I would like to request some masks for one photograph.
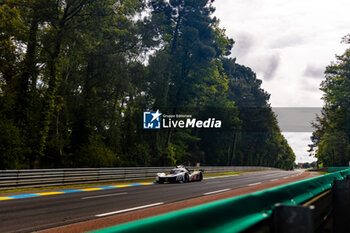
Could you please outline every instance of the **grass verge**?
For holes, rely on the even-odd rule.
[[[329,172],[323,171],[308,171],[311,172],[318,173],[323,175],[328,174],[329,174]]]

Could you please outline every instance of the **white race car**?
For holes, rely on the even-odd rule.
[[[169,183],[180,182],[184,182],[182,183],[193,181],[200,181],[203,179],[203,175],[202,171],[198,170],[199,171],[191,171],[184,167],[185,166],[180,165],[171,170],[169,174],[164,173],[157,173],[156,180],[157,183],[161,184],[165,182],[171,182]]]

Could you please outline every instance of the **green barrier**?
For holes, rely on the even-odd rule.
[[[345,169],[340,171],[343,177],[346,178],[348,174],[349,176],[350,174],[350,170],[348,167]]]
[[[328,172],[332,172],[339,171],[347,169],[349,169],[349,167],[328,167]]]
[[[290,205],[298,205],[331,188],[334,181],[343,179],[350,173],[350,169],[348,169],[301,181],[257,192],[241,196],[218,201],[162,215],[120,225],[100,230],[95,232],[102,233],[119,233],[123,232],[128,233],[151,233],[164,232],[169,233],[188,232],[203,232],[207,233],[226,232],[240,232],[248,228],[262,220],[271,216],[275,204],[278,203]]]

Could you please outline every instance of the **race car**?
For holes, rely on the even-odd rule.
[[[203,178],[203,174],[201,170],[196,171],[192,171],[188,170],[185,166],[180,165],[171,170],[169,174],[164,173],[157,173],[156,180],[157,183],[162,184],[165,182],[175,183],[176,182],[180,182],[184,183],[192,181],[201,181]]]

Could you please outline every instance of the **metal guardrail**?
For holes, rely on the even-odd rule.
[[[18,188],[25,188],[55,186],[73,184],[80,184],[102,182],[107,182],[131,180],[135,180],[155,178],[156,173],[161,172],[167,172],[174,167],[123,167],[121,168],[84,168],[50,169],[37,169],[15,170],[0,170],[0,190]],[[241,171],[264,170],[271,170],[276,168],[253,166],[203,166],[201,167],[187,167],[191,170],[196,169],[203,169],[205,174]]]
[[[329,189],[314,197],[310,200],[299,205],[275,205],[274,211],[270,218],[266,219],[243,232],[246,233],[272,233],[276,232],[291,233],[341,233],[350,233],[350,177],[348,174],[344,180],[335,180],[331,189]]]

